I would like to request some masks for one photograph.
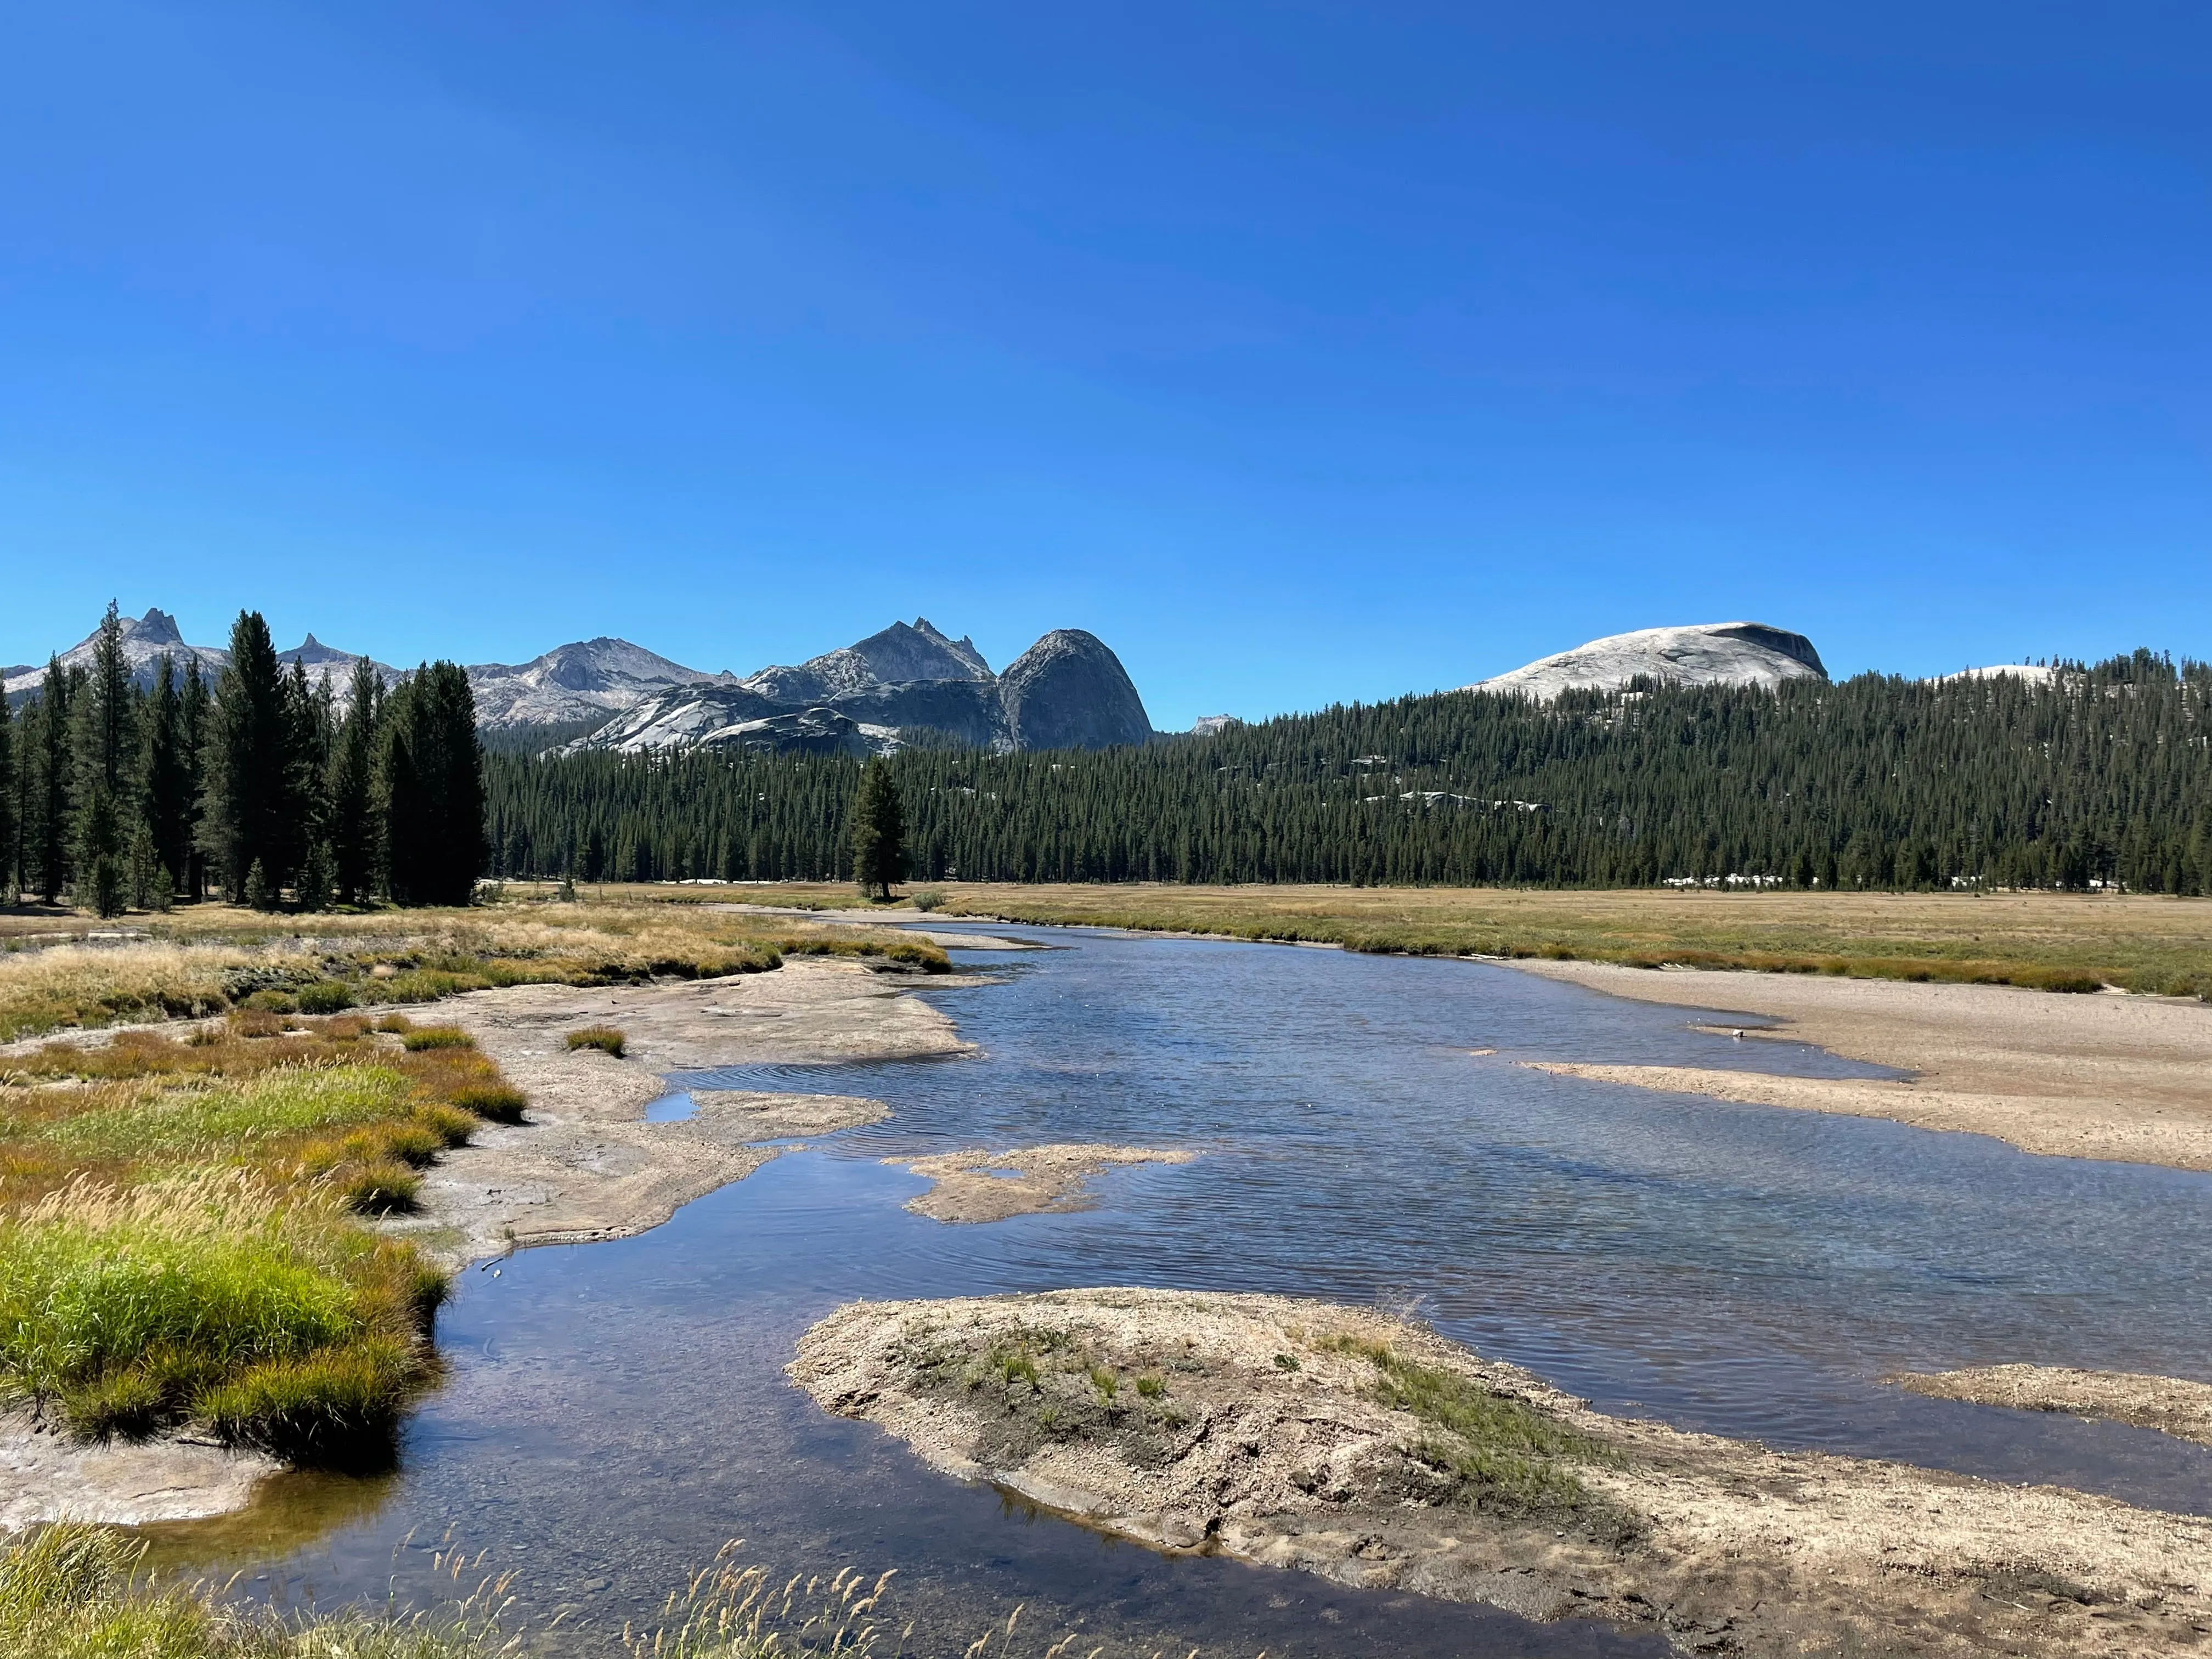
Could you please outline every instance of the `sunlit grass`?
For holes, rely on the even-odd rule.
[[[485,1117],[519,1117],[526,1101],[474,1046],[434,1046],[412,1054],[356,1016],[314,1020],[245,1010],[182,1041],[142,1031],[96,1048],[60,1042],[0,1061],[0,1392],[35,1400],[82,1435],[140,1435],[187,1422],[234,1443],[258,1446],[296,1462],[344,1462],[388,1457],[398,1418],[435,1370],[428,1330],[447,1280],[410,1246],[365,1231],[351,1216],[410,1207],[425,1164],[467,1139]]]
[[[82,943],[0,951],[0,1042],[60,1029],[217,1013],[246,1006],[272,1015],[333,1012],[346,1007],[426,1004],[471,991],[535,983],[602,986],[774,970],[787,956],[823,954],[887,960],[931,972],[950,966],[939,947],[907,937],[668,904],[497,905],[458,909],[280,917],[211,905],[145,921],[151,939],[131,943]]]
[[[353,1610],[298,1619],[220,1603],[205,1587],[158,1583],[139,1571],[143,1548],[107,1528],[63,1523],[34,1528],[0,1548],[0,1653],[10,1659],[487,1659],[516,1651],[516,1640],[499,1628],[506,1586],[487,1583],[468,1601],[439,1618],[398,1618]]]

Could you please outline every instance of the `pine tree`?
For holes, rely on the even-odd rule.
[[[259,866],[264,897],[283,889],[292,872],[286,854],[299,843],[295,728],[285,683],[265,622],[258,613],[241,612],[231,632],[230,661],[219,678],[210,711],[201,840],[228,900],[245,900],[247,878]]]
[[[442,661],[424,665],[406,679],[387,701],[380,772],[388,891],[396,903],[465,905],[484,866],[486,847],[482,753],[477,736],[473,696],[464,672],[455,664]]]
[[[18,834],[16,773],[14,760],[14,722],[4,695],[0,695],[0,905],[13,907],[18,901],[20,884],[20,846]]]
[[[173,661],[165,655],[156,662],[155,684],[146,703],[144,757],[140,790],[143,816],[158,875],[154,883],[164,894],[160,908],[167,908],[167,898],[188,882],[194,810],[196,763],[186,732],[185,700],[178,687]]]
[[[64,668],[56,658],[51,660],[39,694],[27,710],[23,764],[27,770],[23,833],[26,845],[27,884],[33,884],[44,903],[56,904],[72,879],[70,792],[71,770],[70,714],[72,697],[82,675]]]
[[[328,832],[335,896],[339,902],[358,905],[366,902],[375,888],[379,847],[374,797],[379,728],[383,704],[383,686],[366,657],[356,663],[350,682],[346,713],[333,746],[327,786]]]
[[[206,859],[201,841],[205,789],[207,740],[210,724],[211,700],[196,656],[187,661],[180,700],[179,749],[185,777],[183,849],[184,866],[176,871],[187,898],[195,902],[204,898],[206,891]]]
[[[125,848],[137,818],[137,781],[138,755],[137,696],[124,646],[117,605],[112,600],[94,639],[92,665],[82,695],[75,701],[74,865],[82,892],[79,896],[105,918],[118,914],[125,891]]]
[[[886,902],[890,899],[892,885],[906,878],[908,867],[902,806],[895,780],[882,757],[872,757],[862,771],[852,811],[853,878],[864,896],[873,890]]]

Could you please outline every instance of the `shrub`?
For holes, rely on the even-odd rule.
[[[410,1027],[401,1034],[402,1046],[410,1053],[441,1048],[462,1048],[476,1047],[474,1038],[458,1026]]]
[[[924,889],[911,894],[911,902],[915,908],[924,913],[933,912],[939,908],[945,901],[945,896],[941,890],[933,889]]]
[[[597,1024],[567,1033],[566,1046],[571,1052],[586,1048],[598,1049],[615,1057],[622,1057],[625,1052],[626,1036],[623,1031],[609,1025]]]
[[[354,1006],[355,997],[350,988],[341,981],[320,979],[300,988],[295,996],[298,1011],[311,1015],[325,1016],[337,1013]]]
[[[242,1006],[246,1009],[270,1014],[283,1015],[300,1012],[301,1005],[297,996],[289,992],[274,989],[264,989],[250,994]]]

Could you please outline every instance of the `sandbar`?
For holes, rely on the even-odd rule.
[[[2014,1486],[1891,1462],[1792,1452],[1604,1415],[1534,1377],[1376,1311],[1276,1297],[1127,1289],[1090,1289],[949,1301],[850,1304],[807,1331],[787,1371],[826,1410],[881,1425],[931,1464],[1107,1532],[1167,1551],[1216,1553],[1361,1586],[1491,1603],[1536,1620],[1589,1616],[1661,1631],[1681,1650],[1779,1659],[1809,1650],[1956,1655],[2161,1655],[2200,1647],[2212,1622],[2212,1520],[2152,1511],[2060,1488]],[[1452,1462],[1434,1418],[1389,1391],[1380,1352],[1413,1364],[1510,1417],[1571,1437],[1560,1460],[1576,1486],[1510,1488]]]
[[[2212,1384],[2156,1375],[2010,1364],[1929,1373],[1901,1372],[1883,1379],[1928,1396],[2024,1410],[2062,1413],[2146,1428],[2206,1445],[2212,1445]]]
[[[1182,1164],[1195,1158],[1192,1152],[1084,1143],[1055,1143],[997,1152],[971,1149],[923,1157],[898,1157],[884,1159],[933,1181],[933,1187],[908,1203],[907,1209],[941,1222],[963,1224],[991,1222],[1024,1214],[1073,1211],[1091,1207],[1087,1182],[1109,1167],[1146,1164]]]
[[[2069,995],[2017,988],[1712,970],[1652,970],[1587,963],[1529,960],[1510,964],[1521,970],[1627,998],[1699,1010],[1741,1011],[1747,1040],[1796,1040],[1914,1074],[1905,1080],[1808,1079],[1717,1068],[1540,1063],[1542,1070],[1752,1103],[1887,1118],[1926,1128],[1987,1134],[2033,1153],[2212,1170],[2212,1007],[2191,1000],[2110,994]]]

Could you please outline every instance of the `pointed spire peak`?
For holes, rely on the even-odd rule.
[[[304,652],[307,650],[319,648],[319,643],[310,630],[307,635],[300,649]]]
[[[181,643],[181,635],[173,617],[156,608],[149,608],[143,617],[125,625],[128,632],[136,639],[149,643]]]

